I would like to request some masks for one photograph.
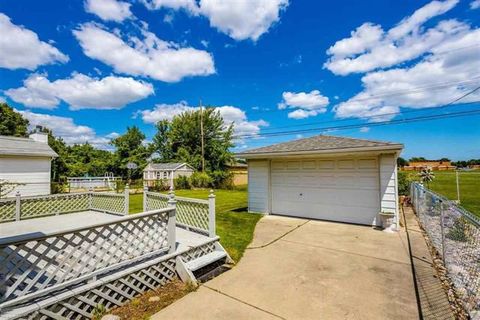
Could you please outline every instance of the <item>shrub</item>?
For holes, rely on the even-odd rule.
[[[206,188],[210,187],[212,183],[212,179],[211,178],[207,173],[201,172],[195,172],[190,176],[190,181],[192,186],[198,188]]]
[[[152,191],[155,192],[159,192],[166,191],[170,189],[170,184],[163,180],[155,180],[154,185],[148,188]]]
[[[232,189],[234,188],[233,179],[233,175],[231,172],[227,171],[222,171],[218,170],[210,173],[210,175],[212,179],[212,187],[218,189]]]
[[[410,185],[415,179],[414,175],[411,174],[413,173],[403,171],[399,171],[398,174],[398,191],[399,195],[409,195],[410,189]]]
[[[191,189],[191,184],[189,178],[185,176],[180,176],[174,180],[174,185],[175,189]]]
[[[51,193],[54,194],[64,193],[66,188],[65,189],[65,185],[59,182],[52,182],[51,185]]]

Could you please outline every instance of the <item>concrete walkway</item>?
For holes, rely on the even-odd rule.
[[[186,296],[153,316],[152,319],[415,319],[419,317],[406,235],[404,231],[391,234],[375,230],[369,227],[327,222],[306,220],[274,216],[266,216],[258,223],[253,241],[240,263],[236,267],[201,286],[197,291]]]

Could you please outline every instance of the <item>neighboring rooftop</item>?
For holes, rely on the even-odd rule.
[[[39,156],[56,157],[58,156],[50,147],[47,143],[36,141],[30,138],[23,138],[8,136],[0,136],[0,155],[12,155]]]
[[[184,165],[190,166],[188,164],[184,163],[151,163],[149,164],[150,168],[151,168],[155,170],[174,170]]]
[[[333,152],[341,150],[368,149],[402,149],[404,145],[397,143],[359,139],[333,136],[323,135],[318,135],[312,137],[300,139],[272,145],[244,151],[237,154],[240,157],[245,157],[249,155],[270,154],[299,153],[321,151],[331,151]]]

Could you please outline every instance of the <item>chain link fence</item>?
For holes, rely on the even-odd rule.
[[[457,294],[472,319],[480,319],[480,220],[472,214],[459,206],[455,203],[427,189],[419,183],[412,183],[410,192],[413,206],[422,226],[426,232],[432,244],[442,257],[448,275],[453,284]]]

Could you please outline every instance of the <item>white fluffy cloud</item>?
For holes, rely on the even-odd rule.
[[[417,35],[424,38],[426,34],[441,34],[441,41],[430,42],[429,53],[407,66],[399,66],[386,70],[374,71],[366,74],[361,78],[363,91],[348,100],[337,105],[334,110],[338,118],[347,118],[354,117],[366,119],[370,121],[382,121],[392,119],[404,108],[412,108],[416,109],[437,107],[446,104],[470,91],[477,85],[479,80],[480,61],[478,57],[480,40],[480,29],[455,20],[445,20],[439,22],[436,27]],[[480,93],[476,92],[463,99],[459,103],[475,101],[480,99]],[[411,28],[422,29],[418,23],[409,22]],[[405,29],[397,27],[395,34],[405,34]],[[451,0],[443,3],[443,5],[452,4]],[[436,4],[437,8],[442,7],[438,2],[431,2]],[[405,61],[419,58],[415,56],[409,58]],[[426,21],[417,17],[416,21]],[[421,17],[429,17],[427,13]]]
[[[132,35],[124,41],[118,32],[112,33],[95,24],[88,23],[82,25],[73,32],[80,44],[85,54],[92,59],[96,59],[113,67],[116,72],[144,76],[167,82],[176,82],[187,76],[206,76],[215,73],[214,61],[212,55],[206,51],[196,49],[189,47],[181,47],[177,44],[161,40],[154,34],[143,28],[141,29],[142,39]]]
[[[34,128],[37,126],[47,127],[53,131],[54,135],[62,137],[67,144],[83,143],[88,142],[97,147],[104,149],[109,148],[108,144],[114,133],[112,133],[106,136],[97,136],[95,131],[90,127],[76,124],[72,118],[31,112],[32,111],[22,111],[16,110],[30,122],[30,127]]]
[[[9,17],[4,14],[0,13],[0,67],[11,69],[20,69],[20,68],[32,70],[36,69],[40,65],[56,63],[56,62],[63,63],[67,62],[70,58],[51,45],[40,40],[36,33],[22,26],[16,25],[12,23]]]
[[[132,13],[130,9],[131,4],[126,2],[115,0],[86,0],[84,4],[86,11],[96,15],[102,19],[107,21],[109,20],[113,21],[120,22],[128,18],[132,17]]]
[[[151,84],[135,80],[129,77],[122,77],[108,76],[101,79],[93,78],[79,73],[75,73],[69,78],[56,80],[52,82],[44,75],[34,74],[30,75],[24,82],[23,87],[6,90],[5,94],[15,101],[30,107],[34,107],[50,109],[55,108],[62,100],[69,104],[70,109],[74,110],[90,108],[95,109],[119,109],[130,103],[140,100],[154,93],[154,90]]]
[[[470,3],[470,8],[473,10],[480,8],[480,0],[475,0]]]
[[[223,118],[225,123],[234,125],[234,130],[236,135],[244,135],[253,136],[259,134],[262,127],[268,126],[268,123],[262,119],[253,121],[248,120],[246,113],[238,107],[230,106],[221,106],[216,108],[220,113]],[[196,110],[199,108],[190,106],[184,101],[174,104],[157,104],[153,109],[139,110],[134,116],[140,116],[145,123],[154,124],[159,121],[164,119],[171,120],[173,117],[186,111],[191,111]]]
[[[251,39],[255,41],[263,34],[267,32],[273,24],[279,21],[281,11],[285,10],[288,4],[288,0],[239,0],[235,1],[215,0],[200,0],[200,12],[209,19],[211,26],[216,28],[236,40],[240,40]]]
[[[180,9],[184,9],[192,15],[202,15],[209,19],[211,26],[228,35],[235,40],[241,40],[250,39],[254,41],[258,40],[261,35],[269,31],[272,25],[279,21],[281,12],[285,10],[288,5],[288,0],[238,0],[234,1],[216,0],[200,0],[198,6],[195,0],[143,0],[148,9],[158,9],[163,7],[176,10]]]
[[[292,92],[283,92],[283,98],[282,102],[278,104],[278,109],[296,109],[288,113],[288,118],[298,119],[302,119],[320,114],[326,112],[326,108],[329,103],[328,97],[322,95],[319,90],[313,90],[310,92],[300,92],[296,93]]]
[[[394,27],[387,31],[383,30],[381,26],[368,22],[363,24],[351,33],[351,37],[339,40],[326,51],[331,56],[323,66],[338,75],[347,75],[351,73],[366,72],[380,68],[386,68],[418,57],[431,51],[436,46],[463,31],[465,25],[455,20],[446,20],[439,23],[434,27],[425,30],[421,28],[422,24],[434,17],[442,14],[450,10],[457,4],[458,0],[433,1],[417,10],[410,16],[404,19]]]

